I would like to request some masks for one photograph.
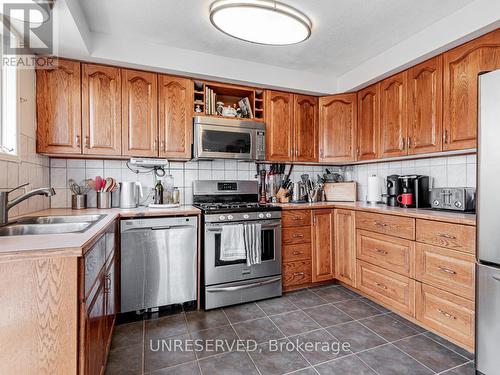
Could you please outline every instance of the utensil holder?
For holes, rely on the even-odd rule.
[[[112,207],[112,205],[111,192],[97,192],[97,208],[102,209],[108,209]]]
[[[71,207],[76,210],[85,209],[87,208],[87,195],[85,194],[73,194],[72,197]]]

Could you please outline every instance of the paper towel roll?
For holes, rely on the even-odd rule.
[[[381,186],[380,181],[377,175],[374,175],[376,174],[368,176],[367,201],[369,203],[379,203],[381,200]]]

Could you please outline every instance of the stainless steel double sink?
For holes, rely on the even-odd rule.
[[[34,235],[47,234],[81,233],[86,231],[107,215],[83,215],[51,216],[42,216],[24,217],[12,223],[6,225],[0,228],[0,236]]]

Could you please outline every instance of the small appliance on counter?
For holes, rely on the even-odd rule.
[[[430,194],[431,208],[435,209],[459,211],[464,212],[474,212],[476,208],[476,189],[468,187],[460,187],[456,188],[436,188],[432,189]]]
[[[401,194],[401,186],[399,178],[401,176],[395,174],[387,176],[386,181],[387,190],[387,194],[383,195],[386,197],[386,205],[388,206],[395,207],[399,206],[399,205],[397,201],[397,197]]]
[[[407,208],[425,208],[430,207],[429,200],[429,177],[422,175],[404,175],[397,178],[399,179],[401,191],[396,200],[400,207]]]
[[[139,198],[143,196],[142,190],[142,186],[139,182],[131,181],[126,182],[122,182],[118,185],[120,185],[120,208],[127,209],[133,208],[137,208],[139,204]]]

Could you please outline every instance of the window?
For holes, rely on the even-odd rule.
[[[3,39],[1,34],[0,37],[0,60],[1,64],[0,69],[0,154],[5,155],[18,156],[18,110],[17,105],[18,101],[17,74],[17,70],[15,66],[10,66],[4,63],[3,46]]]

